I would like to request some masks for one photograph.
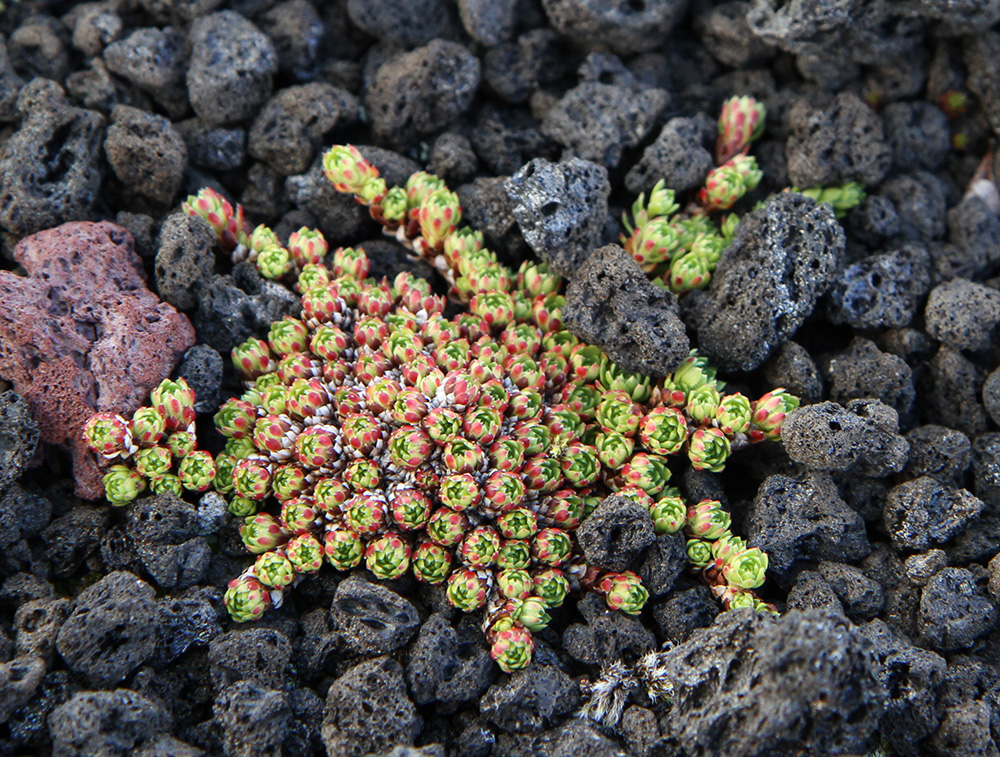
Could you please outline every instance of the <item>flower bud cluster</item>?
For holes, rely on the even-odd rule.
[[[164,380],[150,395],[150,405],[138,408],[129,420],[118,414],[106,412],[97,413],[88,420],[83,429],[84,440],[93,452],[106,460],[119,462],[110,466],[104,476],[105,493],[109,502],[116,506],[126,505],[148,489],[154,494],[169,491],[179,495],[184,491],[205,492],[215,482],[216,464],[210,453],[198,449],[194,429],[194,393],[183,378],[175,380]]]
[[[182,205],[182,209],[189,214],[203,218],[215,231],[220,247],[231,254],[235,263],[246,258],[254,264],[262,277],[275,280],[288,276],[297,279],[312,266],[320,265],[330,248],[320,230],[303,227],[290,234],[287,246],[282,244],[276,234],[266,226],[260,225],[251,230],[245,220],[242,206],[238,204],[234,208],[223,196],[210,188],[203,188],[195,195],[190,195]]]
[[[862,202],[867,197],[864,188],[860,183],[851,181],[839,186],[827,187],[814,187],[806,189],[799,189],[793,186],[790,191],[798,192],[811,198],[818,203],[830,203],[838,219],[845,217],[847,213]]]

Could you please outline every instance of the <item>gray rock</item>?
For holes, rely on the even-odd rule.
[[[68,221],[91,220],[103,176],[101,149],[106,121],[99,113],[67,105],[61,88],[53,82],[36,78],[19,92],[18,105],[22,120],[19,129],[7,138],[0,159],[0,224],[13,234],[24,236]]]
[[[956,205],[947,211],[948,241],[961,252],[960,263],[952,267],[948,272],[954,276],[973,279],[994,274],[1000,261],[1000,216],[987,203],[984,199],[974,194],[968,194]],[[950,278],[945,271],[938,271],[942,279]]]
[[[79,506],[72,509],[69,513],[54,520],[46,527],[42,534],[42,540],[45,545],[45,555],[50,562],[55,577],[67,577],[73,574],[97,548],[107,529],[109,513],[104,509]]]
[[[70,757],[84,757],[88,755],[126,755],[136,753],[139,746],[159,733],[167,733],[171,726],[169,714],[163,705],[128,689],[118,689],[111,691],[88,691],[77,693],[65,703],[55,708],[47,720],[54,754]]]
[[[808,753],[864,753],[868,738],[875,732],[885,708],[886,693],[877,677],[879,669],[868,641],[842,616],[821,611],[791,612],[778,620],[746,609],[722,613],[712,627],[696,631],[688,641],[664,653],[666,677],[675,690],[671,717],[660,721],[669,736],[689,755],[700,757],[720,753],[734,757],[766,754],[790,755],[801,749]],[[810,704],[821,697],[825,704],[820,713]],[[731,716],[734,710],[743,713],[738,719]]]
[[[396,6],[388,6],[375,0],[347,0],[347,13],[352,23],[365,32],[381,41],[407,47],[414,47],[427,44],[436,38],[453,39],[458,31],[458,25],[453,6],[443,0],[419,0]]]
[[[982,350],[990,347],[993,333],[1000,320],[1000,293],[996,290],[965,279],[957,278],[935,286],[928,298],[924,313],[927,333],[943,344],[955,350]]]
[[[283,753],[282,746],[290,728],[293,716],[285,693],[264,687],[254,681],[243,680],[230,685],[219,693],[212,708],[215,720],[221,730],[223,746],[227,755],[271,755]]]
[[[876,399],[891,407],[901,416],[907,417],[912,408],[916,395],[911,368],[902,358],[880,351],[873,341],[856,336],[845,351],[826,356],[819,362],[830,400],[846,405],[850,400],[866,398]]]
[[[184,378],[195,393],[195,409],[197,413],[214,413],[220,405],[220,394],[223,369],[223,358],[217,351],[204,343],[192,347],[184,354],[182,363],[177,368],[177,375]]]
[[[959,485],[970,463],[971,443],[968,437],[960,431],[933,424],[928,424],[911,430],[905,435],[910,446],[909,458],[904,474],[908,478],[917,478],[921,476],[932,476],[944,485]]]
[[[316,9],[306,0],[289,0],[275,6],[261,16],[261,27],[273,42],[278,60],[279,70],[288,75],[296,82],[306,82],[317,78],[321,48],[326,34],[326,29]]]
[[[575,532],[576,539],[589,565],[611,571],[619,572],[629,570],[645,549],[656,541],[652,520],[646,507],[626,496],[612,495],[604,499],[591,514],[586,518]]]
[[[152,587],[129,573],[113,572],[79,594],[74,603],[73,611],[59,630],[56,645],[58,652],[71,671],[94,687],[109,687],[117,684],[151,657],[156,650],[157,641],[155,592]],[[146,622],[137,624],[135,618],[144,618]]]
[[[205,645],[222,633],[220,610],[224,614],[221,606],[222,592],[214,587],[195,587],[180,594],[162,597],[158,602],[160,619],[157,655],[151,663],[155,668],[169,665],[195,645]]]
[[[109,166],[127,193],[133,193],[162,205],[171,204],[181,187],[187,162],[186,144],[167,118],[138,109],[117,104],[111,112],[111,121],[104,143],[104,150]]]
[[[936,574],[923,589],[918,620],[921,643],[940,652],[948,652],[969,647],[982,635],[994,629],[1000,620],[997,607],[977,585],[975,575],[963,568],[945,568]]]
[[[900,235],[903,239],[927,243],[944,237],[946,229],[947,195],[947,186],[933,174],[924,171],[897,175],[885,181],[879,188],[879,194],[889,199],[896,208],[900,223]]]
[[[839,562],[824,561],[819,564],[819,573],[832,588],[841,602],[848,617],[857,624],[869,620],[880,614],[884,607],[884,596],[881,586],[875,581],[867,577],[859,568]]]
[[[669,95],[663,90],[651,88],[639,91],[626,87],[595,82],[584,82],[567,92],[547,113],[541,124],[541,131],[545,136],[566,148],[567,154],[614,168],[619,164],[624,150],[636,146],[644,140],[669,102]]]
[[[903,327],[910,324],[923,297],[931,286],[930,257],[926,249],[916,244],[909,244],[892,251],[869,256],[849,266],[838,274],[829,292],[827,310],[831,323],[846,324],[856,329]]]
[[[31,413],[30,409],[23,398],[12,390],[0,392],[0,493],[5,492],[21,475],[34,454],[39,436],[39,428]]]
[[[577,158],[555,164],[543,158],[536,158],[528,163],[505,182],[504,188],[512,204],[513,214],[528,245],[559,275],[574,278],[602,236],[608,213],[607,200],[610,190],[607,172],[602,166]]]
[[[319,155],[306,173],[285,178],[284,188],[286,201],[315,217],[315,225],[333,247],[354,242],[373,235],[377,228],[366,209],[354,200],[351,195],[338,192],[324,175],[321,159]],[[391,187],[394,183],[383,172],[383,177]],[[381,172],[382,165],[374,163]]]
[[[572,623],[563,633],[563,646],[570,655],[584,664],[601,665],[607,660],[636,659],[646,652],[654,650],[657,646],[654,634],[638,620],[622,613],[608,610],[603,599],[594,595],[590,595],[583,601],[598,609],[586,612],[586,624]]]
[[[706,138],[706,123],[700,119],[690,118],[673,118],[666,123],[653,143],[644,149],[641,159],[631,168],[625,178],[625,187],[632,193],[649,192],[661,178],[667,187],[679,193],[700,187],[714,166],[712,154],[705,148]]]
[[[214,273],[217,241],[215,233],[205,220],[200,217],[191,215],[180,209],[169,215],[162,223],[157,239],[157,249],[154,268],[157,290],[162,298],[180,310],[189,311],[198,306],[200,290],[211,280]]]
[[[99,2],[81,4],[63,18],[63,22],[72,27],[72,46],[88,57],[98,56],[105,46],[119,38],[124,27],[121,17],[112,9]]]
[[[707,8],[694,18],[694,25],[702,44],[714,58],[724,65],[737,70],[748,70],[771,59],[775,53],[774,47],[752,33],[746,18],[750,2],[724,2],[711,8]]]
[[[139,559],[156,584],[162,588],[187,588],[201,581],[208,568],[211,552],[208,542],[200,533],[200,525],[195,507],[172,494],[167,493],[138,500],[128,511],[126,532],[129,540],[134,546]]]
[[[7,722],[17,709],[29,702],[38,690],[46,671],[46,663],[42,658],[31,656],[18,656],[13,659],[0,662],[0,720]]]
[[[805,405],[819,401],[823,395],[823,381],[817,365],[806,349],[794,341],[788,341],[783,344],[761,368],[762,375],[768,386],[782,387],[800,399],[801,404]]]
[[[54,18],[43,13],[36,13],[28,16],[9,36],[8,42],[9,53],[13,67],[27,79],[42,78],[62,82],[71,70],[71,65],[68,34],[65,26]]]
[[[849,213],[844,224],[855,238],[873,248],[878,248],[887,240],[899,234],[901,229],[901,222],[894,203],[889,198],[879,194],[867,196],[862,203]]]
[[[845,92],[837,96],[829,108],[817,109],[811,107],[803,101],[794,107],[790,116],[792,132],[786,148],[790,180],[797,186],[806,187],[836,185],[855,180],[866,186],[876,185],[886,177],[891,166],[892,154],[886,141],[882,122],[878,115],[857,95]]]
[[[379,67],[364,98],[365,109],[376,139],[400,147],[410,146],[423,137],[448,126],[470,108],[481,78],[479,60],[462,44],[436,39],[425,46],[412,51],[395,55]]]
[[[888,694],[885,713],[881,725],[881,733],[897,752],[904,754],[910,751],[914,744],[934,732],[939,722],[936,707],[938,689],[944,679],[947,669],[945,660],[934,652],[916,647],[904,636],[894,632],[884,621],[877,619],[859,627],[859,632],[873,644],[875,657],[880,664],[875,672]]]
[[[0,38],[0,123],[13,121],[17,119],[16,103],[18,95],[24,84],[23,80],[16,74],[11,66],[5,40]]]
[[[36,658],[43,661],[47,667],[51,665],[55,652],[56,638],[59,630],[71,611],[71,600],[50,598],[29,600],[19,607],[14,617],[15,641],[15,658]]]
[[[948,565],[947,555],[943,549],[932,549],[923,553],[911,555],[903,562],[907,580],[915,586],[924,586],[935,574]]]
[[[255,119],[249,133],[248,150],[251,157],[265,162],[281,175],[301,174],[307,171],[327,137],[335,129],[348,127],[357,121],[359,103],[352,94],[329,84],[319,82],[285,88],[269,100]]]
[[[941,724],[936,733],[928,741],[928,746],[937,754],[945,754],[956,757],[976,757],[980,755],[994,755],[999,752],[991,731],[992,707],[985,699],[979,700],[967,700],[957,705],[952,705],[945,708]]]
[[[355,577],[348,577],[338,585],[330,611],[331,628],[340,634],[349,648],[357,654],[385,654],[395,650],[407,643],[420,626],[420,619],[416,608],[400,595],[381,585]]]
[[[547,665],[536,659],[530,666],[512,674],[505,680],[493,685],[481,699],[480,706],[483,716],[498,727],[511,733],[538,732],[565,719],[579,704],[578,688],[565,672],[551,665]]]
[[[278,68],[277,57],[272,41],[246,18],[233,11],[223,11],[196,19],[190,31],[191,55],[186,77],[189,100],[196,114],[210,127],[244,120],[255,114],[271,94],[272,79]]]
[[[769,476],[760,487],[747,518],[747,540],[751,547],[758,547],[768,554],[770,571],[782,583],[790,582],[796,562],[818,560],[854,561],[865,558],[871,551],[863,519],[840,498],[836,486],[828,474],[809,473],[799,478],[777,475]]]
[[[413,703],[408,696],[402,666],[388,657],[379,657],[357,665],[335,681],[328,690],[322,729],[322,739],[328,754],[356,757],[372,753],[379,754],[395,746],[412,745],[420,731],[421,720]]]
[[[832,402],[825,402],[798,408],[787,415],[782,425],[782,444],[791,459],[813,470],[842,471],[854,471],[866,476],[878,478],[901,471],[907,462],[908,444],[898,432],[898,416],[893,409],[877,401],[857,399],[849,402],[846,408]]]
[[[174,124],[185,143],[190,164],[197,167],[217,171],[231,170],[242,166],[246,158],[246,131],[240,128],[210,127],[197,118],[192,118]]]
[[[845,236],[830,207],[821,205],[798,193],[783,193],[771,197],[763,208],[742,217],[733,241],[723,254],[707,290],[692,293],[685,297],[686,320],[698,333],[699,348],[720,370],[752,370],[759,366],[798,329],[834,280],[844,250]]]
[[[987,31],[969,38],[969,43],[963,47],[962,52],[966,68],[969,73],[966,84],[981,103],[986,116],[994,133],[1000,132],[1000,34],[994,31]]]
[[[461,185],[455,190],[460,199],[463,210],[463,219],[473,228],[483,233],[487,248],[496,251],[502,255],[505,251],[515,260],[521,260],[531,255],[531,249],[525,241],[513,211],[513,202],[508,196],[504,188],[507,179],[503,177],[480,177],[467,184]]]
[[[483,80],[487,87],[504,101],[514,104],[524,103],[544,84],[555,80],[568,72],[571,67],[571,58],[563,54],[561,39],[552,29],[544,27],[531,30],[519,36],[516,41],[499,44],[488,49],[482,57]]]
[[[449,186],[458,186],[473,177],[477,167],[477,157],[468,138],[456,132],[445,132],[437,137],[431,147],[427,168],[429,172],[444,179]],[[465,209],[463,204],[463,219]]]
[[[909,171],[917,169],[934,171],[941,167],[951,150],[951,130],[947,117],[939,107],[927,101],[919,101],[911,103],[898,102],[888,105],[882,114],[887,140],[892,150],[893,166],[900,171]]]
[[[459,15],[464,28],[471,37],[482,45],[490,47],[509,40],[513,34],[517,17],[517,0],[458,0]]]
[[[899,485],[890,491],[885,505],[884,518],[885,527],[897,549],[904,550],[922,551],[933,545],[944,544],[966,529],[984,509],[984,503],[964,489],[955,489],[944,486],[928,475]]]
[[[288,685],[290,678],[291,645],[285,634],[271,628],[249,628],[251,629],[230,631],[214,638],[209,645],[208,658],[213,689],[218,693],[235,682],[247,680],[266,688],[282,690]]]
[[[943,345],[927,364],[929,371],[921,392],[925,416],[930,422],[956,429],[973,438],[984,432],[987,426],[987,416],[982,401],[982,390],[985,377],[983,371],[959,351]]]
[[[598,345],[609,357],[626,370],[654,376],[666,376],[688,358],[690,345],[684,325],[679,316],[676,296],[657,287],[649,281],[633,258],[617,245],[607,245],[596,250],[577,272],[566,288],[566,304],[562,309],[563,321],[567,329],[588,343]]]
[[[606,47],[618,54],[632,54],[655,49],[683,17],[688,5],[687,0],[653,0],[639,4],[611,4],[597,0],[541,0],[550,24],[559,32],[577,43],[589,48]]]
[[[642,580],[643,585],[652,597],[662,596],[672,591],[678,578],[684,573],[689,566],[686,553],[686,541],[681,534],[664,534],[657,537],[655,541],[648,549],[645,556],[636,571]]]
[[[406,670],[406,679],[414,701],[418,706],[438,702],[468,702],[476,700],[492,683],[494,676],[494,664],[485,647],[478,629],[473,629],[476,635],[462,634],[452,626],[446,613],[435,613],[423,625],[411,648]]]
[[[183,34],[173,27],[168,26],[164,28],[138,28],[123,39],[111,43],[103,50],[103,60],[108,70],[130,82],[140,90],[149,94],[158,102],[167,105],[171,115],[180,116],[187,110],[185,39]]]

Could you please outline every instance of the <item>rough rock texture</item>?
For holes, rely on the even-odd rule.
[[[407,600],[384,586],[355,577],[350,577],[339,583],[331,608],[330,618],[332,629],[340,634],[349,648],[355,653],[371,655],[388,653],[405,644],[416,633],[420,620],[416,608]]]
[[[354,666],[331,685],[327,694],[322,736],[328,755],[342,755],[346,757],[359,757],[371,753],[380,754],[397,745],[412,745],[420,729],[420,720],[413,703],[408,696],[402,668],[397,662],[384,656]]]
[[[542,4],[551,23],[560,33],[583,45],[591,47],[607,47],[619,54],[632,54],[656,48],[682,18],[687,8],[688,0],[651,0],[647,2],[609,3],[603,0],[542,0]]]
[[[925,550],[931,546],[943,544],[962,531],[981,513],[985,506],[983,502],[964,489],[954,489],[943,486],[930,476],[925,476],[901,484],[891,490],[886,500],[884,513],[885,527],[898,550]]]
[[[542,158],[537,158],[526,164],[503,185],[512,204],[511,209],[527,244],[556,274],[573,279],[592,252],[603,232],[608,213],[607,200],[610,190],[606,168],[577,157],[557,164]]]
[[[36,79],[22,89],[17,99],[17,109],[22,118],[20,128],[5,141],[0,152],[0,225],[17,235],[27,235],[67,221],[75,221],[89,218],[97,199],[103,174],[100,146],[104,136],[105,120],[100,113],[67,105],[62,87],[51,81]]]
[[[675,691],[670,717],[663,720],[671,737],[692,757],[724,754],[730,756],[865,753],[867,739],[874,733],[885,707],[886,693],[876,676],[879,669],[867,640],[840,615],[816,611],[792,612],[777,620],[747,609],[723,613],[712,627],[696,631],[688,641],[666,652],[665,674]]]
[[[125,191],[135,193],[163,205],[171,204],[180,189],[187,162],[187,153],[184,141],[170,121],[164,117],[127,106],[116,106],[111,113],[111,122],[103,145],[109,164]]]
[[[955,350],[979,350],[988,348],[991,343],[991,337],[1000,318],[1000,292],[986,286],[957,277],[936,287],[930,292],[924,312],[927,333],[938,341]]]
[[[612,244],[597,249],[579,270],[566,288],[566,304],[561,311],[566,328],[588,343],[598,345],[605,353],[626,370],[662,377],[671,372],[688,356],[690,343],[677,311],[676,297],[652,284],[631,257],[620,246]]]
[[[907,326],[913,318],[922,297],[926,294],[931,282],[929,270],[930,260],[927,250],[919,245],[911,244],[890,252],[872,255],[851,265],[839,273],[830,291],[827,310],[831,321],[838,324],[845,323],[857,329],[891,328]]]
[[[187,319],[146,290],[140,262],[128,233],[114,224],[78,222],[36,234],[19,242],[13,254],[29,275],[23,277],[0,271],[0,375],[5,376],[28,402],[40,428],[42,441],[69,446],[73,453],[78,495],[93,498],[101,497],[103,488],[96,462],[79,435],[84,423],[95,411],[131,412],[141,405],[152,389],[168,374],[185,350],[194,343],[194,333]]]
[[[604,499],[574,533],[589,565],[611,571],[628,571],[640,554],[656,540],[653,524],[647,508],[628,497],[612,495]]]
[[[53,744],[53,754],[70,756],[139,754],[139,746],[160,732],[170,732],[170,717],[163,705],[128,689],[117,689],[112,691],[86,691],[77,694],[54,710],[49,718]]]
[[[783,343],[789,339],[813,310],[818,299],[833,283],[845,243],[844,233],[829,206],[818,204],[798,193],[784,193],[772,197],[763,208],[743,216],[731,245],[725,250],[707,289],[685,297],[685,319],[698,333],[699,348],[720,370],[752,370],[758,367]]]
[[[14,391],[0,392],[0,493],[7,491],[11,484],[19,478],[34,454],[39,437],[39,428],[25,400]]]

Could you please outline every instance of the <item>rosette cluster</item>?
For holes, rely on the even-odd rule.
[[[215,461],[209,452],[198,449],[194,426],[196,414],[194,408],[195,394],[182,377],[176,380],[166,379],[150,394],[150,405],[138,408],[129,420],[118,414],[106,412],[97,413],[88,420],[83,429],[84,440],[97,456],[109,461],[119,461],[109,467],[103,478],[107,500],[115,506],[124,506],[148,489],[154,494],[170,491],[178,495],[185,491],[200,492],[208,490],[215,481],[216,471]]]

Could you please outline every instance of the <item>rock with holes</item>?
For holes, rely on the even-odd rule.
[[[25,400],[13,391],[0,392],[0,494],[4,493],[12,483],[20,477],[35,451],[39,436],[39,429]]]
[[[629,570],[646,548],[656,541],[652,520],[646,507],[626,496],[612,495],[603,500],[589,517],[585,519],[575,533],[588,565],[610,571],[622,571]]]
[[[170,492],[139,500],[128,509],[126,533],[144,567],[159,587],[183,589],[192,586],[203,578],[209,564],[211,549],[206,538],[200,532],[198,514],[195,507]]]
[[[402,668],[398,662],[387,657],[381,657],[359,664],[335,681],[328,690],[321,734],[328,755],[352,757],[388,752],[392,747],[412,745],[420,730],[421,720],[413,703],[408,696]]]
[[[0,157],[0,226],[17,235],[26,235],[68,221],[86,220],[92,217],[103,175],[104,163],[101,152],[106,119],[99,113],[70,106],[61,87],[53,81],[36,78],[20,91],[16,105],[21,117],[20,128],[6,139]]]
[[[59,631],[56,642],[57,651],[72,672],[93,687],[113,687],[154,655],[157,643],[156,619],[158,612],[153,588],[130,573],[115,571],[86,589],[76,598],[73,610]]]
[[[265,687],[253,681],[244,680],[236,682],[219,693],[212,708],[215,720],[222,732],[223,747],[227,755],[256,755],[281,754],[283,742],[287,736],[293,721],[293,715],[286,693]]]
[[[563,35],[585,47],[609,48],[619,54],[631,54],[647,51],[658,47],[684,15],[688,5],[688,0],[629,0],[625,2],[608,2],[604,0],[541,0],[551,25]]]
[[[453,627],[446,612],[433,614],[424,624],[411,648],[406,669],[406,678],[415,704],[424,705],[434,702],[467,702],[476,700],[491,684],[495,674],[493,662],[482,643],[481,632],[478,628]]]
[[[877,677],[878,668],[869,643],[841,614],[824,611],[793,611],[778,619],[746,609],[722,613],[710,628],[696,630],[687,641],[664,653],[666,679],[674,691],[670,717],[662,720],[671,738],[691,757],[725,754],[729,757],[775,755],[864,753],[884,711],[887,694]]]
[[[909,244],[889,252],[868,256],[838,273],[828,297],[827,312],[832,323],[846,324],[858,329],[906,327],[912,320],[923,297],[930,287],[930,257],[923,245]]]
[[[791,459],[813,470],[850,471],[877,478],[900,472],[907,462],[909,443],[899,433],[898,415],[895,410],[877,400],[853,399],[844,407],[834,402],[825,402],[798,408],[787,415],[782,427],[782,444]]]
[[[236,681],[249,680],[267,688],[282,689],[289,683],[291,648],[288,638],[282,632],[269,628],[250,628],[231,631],[214,638],[209,645],[208,658],[213,689],[220,691]]]
[[[985,508],[984,503],[965,489],[948,487],[943,485],[930,476],[924,476],[895,486],[887,495],[884,512],[884,524],[894,545],[898,550],[923,551],[932,546],[944,544],[965,530]]]
[[[26,277],[7,271],[0,272],[0,372],[28,403],[45,443],[66,445],[73,453],[77,494],[91,499],[103,496],[103,486],[96,460],[81,438],[82,425],[98,410],[129,414],[140,406],[194,341],[194,333],[187,319],[146,289],[141,260],[134,251],[131,235],[112,223],[80,223],[62,225],[23,239],[14,250],[14,259],[26,269]]]
[[[538,157],[525,165],[505,183],[504,188],[512,203],[513,214],[528,246],[559,275],[573,279],[602,236],[608,213],[607,201],[610,190],[607,171],[600,165],[578,158],[556,163]]]
[[[355,577],[349,577],[339,584],[330,610],[331,628],[340,633],[350,649],[358,654],[385,654],[401,647],[415,634],[420,624],[420,619],[416,609],[410,602],[386,587]]]
[[[117,689],[113,691],[86,691],[74,694],[70,699],[53,710],[48,720],[54,754],[71,756],[140,754],[142,745],[159,733],[170,732],[171,718],[165,703],[150,699],[130,689]]]
[[[561,311],[566,328],[588,343],[598,345],[613,360],[626,370],[656,376],[666,376],[689,356],[690,342],[679,314],[676,296],[652,284],[641,270],[635,260],[619,246],[613,244],[598,248],[575,274],[566,289],[566,304]]]
[[[993,630],[1000,621],[1000,613],[972,572],[963,568],[949,568],[940,571],[929,580],[922,593],[919,607],[918,624],[921,645],[943,652],[950,652],[972,646],[976,639]]]
[[[771,197],[763,207],[742,217],[733,241],[725,251],[706,290],[689,294],[683,301],[686,322],[697,331],[699,348],[719,370],[752,370],[758,367],[797,330],[813,311],[819,298],[833,283],[845,247],[845,235],[829,204],[819,205],[799,193],[781,193]]]

